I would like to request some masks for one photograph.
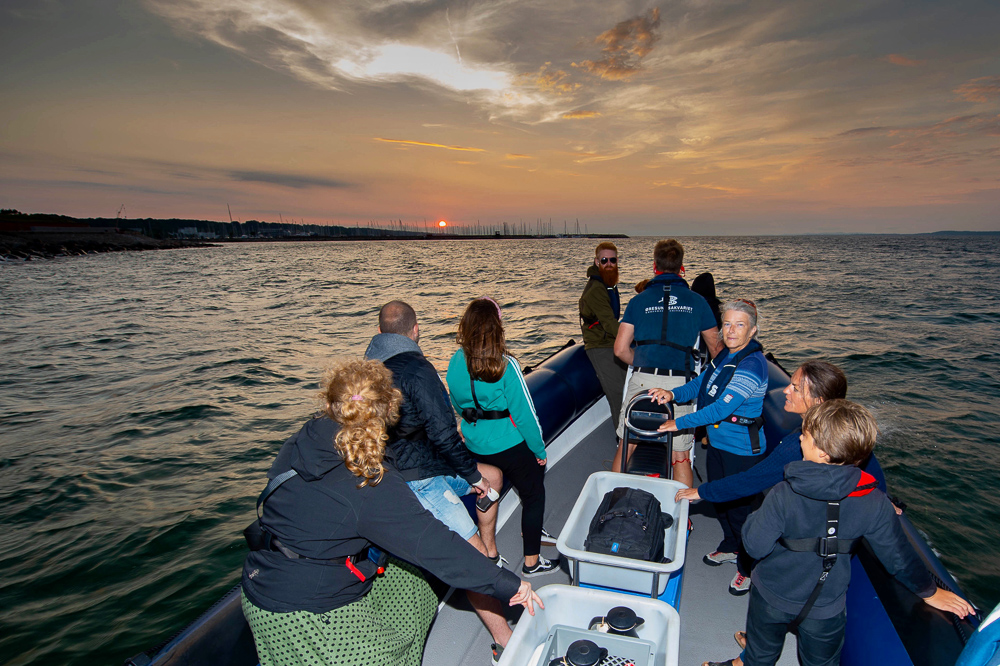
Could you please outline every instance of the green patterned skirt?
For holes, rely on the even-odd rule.
[[[439,601],[420,571],[408,563],[391,558],[384,574],[375,581],[368,595],[346,606],[322,614],[305,611],[274,613],[256,607],[241,593],[243,611],[253,633],[261,666],[419,666],[428,630]]]

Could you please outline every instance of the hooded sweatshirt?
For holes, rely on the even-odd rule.
[[[441,476],[460,476],[472,486],[482,480],[475,461],[462,441],[445,387],[435,369],[423,355],[417,343],[406,336],[390,333],[381,333],[373,337],[365,353],[365,358],[382,361],[392,373],[394,385],[401,390],[404,399],[400,407],[400,418],[396,425],[389,429],[389,446],[394,456],[395,464],[406,482]]]
[[[795,539],[825,536],[827,502],[840,500],[838,539],[865,538],[887,571],[918,596],[925,598],[935,593],[936,586],[916,552],[906,538],[890,501],[880,490],[858,491],[858,486],[874,482],[874,478],[856,467],[802,461],[789,463],[785,468],[785,480],[774,487],[758,510],[749,516],[741,532],[746,553],[758,561],[752,573],[752,581],[766,602],[778,610],[792,614],[798,614],[814,589],[823,570],[823,558],[813,552],[792,552],[778,543],[778,538]],[[849,555],[839,555],[808,617],[818,619],[834,617],[844,610],[851,569]]]
[[[299,473],[282,484],[263,503],[261,525],[291,551],[307,559],[290,559],[278,551],[251,551],[243,567],[242,588],[253,605],[272,612],[307,611],[321,613],[341,607],[365,596],[374,580],[362,581],[346,567],[346,557],[360,553],[372,544],[431,572],[449,585],[484,593],[506,602],[517,592],[520,582],[516,575],[497,566],[423,508],[388,460],[382,482],[358,488],[360,479],[349,471],[332,443],[340,427],[326,416],[310,420],[283,445],[268,474],[270,479],[292,468]]]

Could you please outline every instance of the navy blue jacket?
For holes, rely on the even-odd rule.
[[[784,437],[779,444],[764,458],[746,471],[702,484],[698,486],[699,495],[702,499],[717,503],[727,502],[751,496],[769,489],[783,480],[785,466],[789,463],[803,460],[800,442],[801,430],[797,429]],[[871,455],[859,468],[872,475],[878,483],[878,489],[887,492],[884,474],[875,456]]]
[[[374,336],[365,354],[366,358],[380,360],[392,372],[394,385],[401,390],[404,399],[400,407],[400,420],[389,431],[389,446],[393,454],[396,466],[407,482],[439,476],[460,476],[472,486],[482,479],[475,461],[458,432],[456,420],[446,389],[433,365],[425,358],[415,342],[402,335],[384,333]]]
[[[844,539],[865,538],[887,571],[918,596],[929,597],[937,587],[903,532],[893,506],[884,493],[876,489],[854,497],[848,496],[857,490],[863,472],[857,467],[800,461],[789,463],[785,469],[785,479],[768,494],[760,508],[749,516],[742,529],[743,544],[747,554],[759,561],[752,571],[752,581],[765,601],[778,610],[797,615],[811,594],[823,569],[823,559],[814,552],[792,552],[778,543],[778,538],[803,539],[824,536],[828,501],[841,501],[838,538]],[[808,617],[816,619],[835,617],[844,609],[851,571],[849,555],[839,555]]]
[[[314,560],[290,559],[278,551],[252,551],[244,561],[242,588],[252,604],[271,612],[307,611],[321,613],[350,604],[368,593],[373,580],[361,582],[345,565],[346,558],[374,545],[427,570],[450,585],[487,594],[506,602],[516,594],[521,582],[515,574],[498,567],[424,509],[396,470],[388,463],[381,483],[358,488],[359,480],[346,467],[332,443],[340,426],[325,416],[308,421],[298,433],[286,440],[268,474],[270,479],[292,468],[299,473],[277,488],[264,503],[261,524],[293,552]]]

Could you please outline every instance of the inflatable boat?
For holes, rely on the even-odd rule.
[[[544,621],[564,627],[566,635],[588,630],[586,626],[571,626],[591,617],[590,607],[625,606],[648,616],[649,664],[688,664],[729,659],[739,653],[732,634],[744,627],[747,597],[731,597],[726,591],[735,566],[706,567],[699,556],[714,549],[721,533],[709,502],[684,503],[684,514],[689,514],[694,527],[684,545],[691,554],[681,569],[672,574],[676,589],[657,597],[581,587],[570,576],[575,568],[564,562],[561,571],[531,581],[548,602]],[[997,663],[1000,622],[997,611],[984,621],[972,616],[964,620],[931,608],[889,576],[871,552],[863,548],[853,557],[846,638],[841,663],[848,666],[882,665],[919,666],[989,666]],[[548,451],[546,529],[555,535],[563,529],[592,474],[602,473],[615,448],[609,407],[583,347],[570,341],[563,349],[525,373],[542,427]],[[258,662],[252,636],[241,612],[238,585],[194,622],[160,646],[125,660],[126,666],[252,666]],[[466,603],[464,594],[441,590],[442,601],[425,648],[424,664],[485,664],[490,659],[489,635]],[[776,442],[800,425],[798,416],[784,412],[782,390],[789,382],[788,373],[769,356],[769,389],[764,409],[766,441]],[[497,545],[516,568],[520,546],[517,494],[509,491],[500,502]],[[524,615],[500,664],[518,666],[542,662],[541,642],[526,652],[510,648],[515,641],[544,642],[546,632],[537,630],[539,619]],[[906,535],[939,585],[963,595],[958,585],[905,514],[900,519]],[[779,664],[796,664],[794,637],[789,637]],[[543,546],[543,552],[553,558],[555,545]],[[704,478],[703,454],[695,467]]]

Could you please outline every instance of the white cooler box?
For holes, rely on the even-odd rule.
[[[689,503],[686,499],[678,503],[674,501],[675,492],[687,486],[672,480],[611,472],[598,472],[591,475],[584,486],[557,541],[557,548],[561,555],[573,562],[572,573],[574,584],[613,588],[657,598],[664,594],[671,575],[683,567],[686,549]],[[662,511],[673,516],[673,524],[665,531],[664,556],[672,560],[667,563],[657,563],[585,551],[584,544],[593,518],[605,494],[617,487],[638,488],[654,495],[660,502]]]

